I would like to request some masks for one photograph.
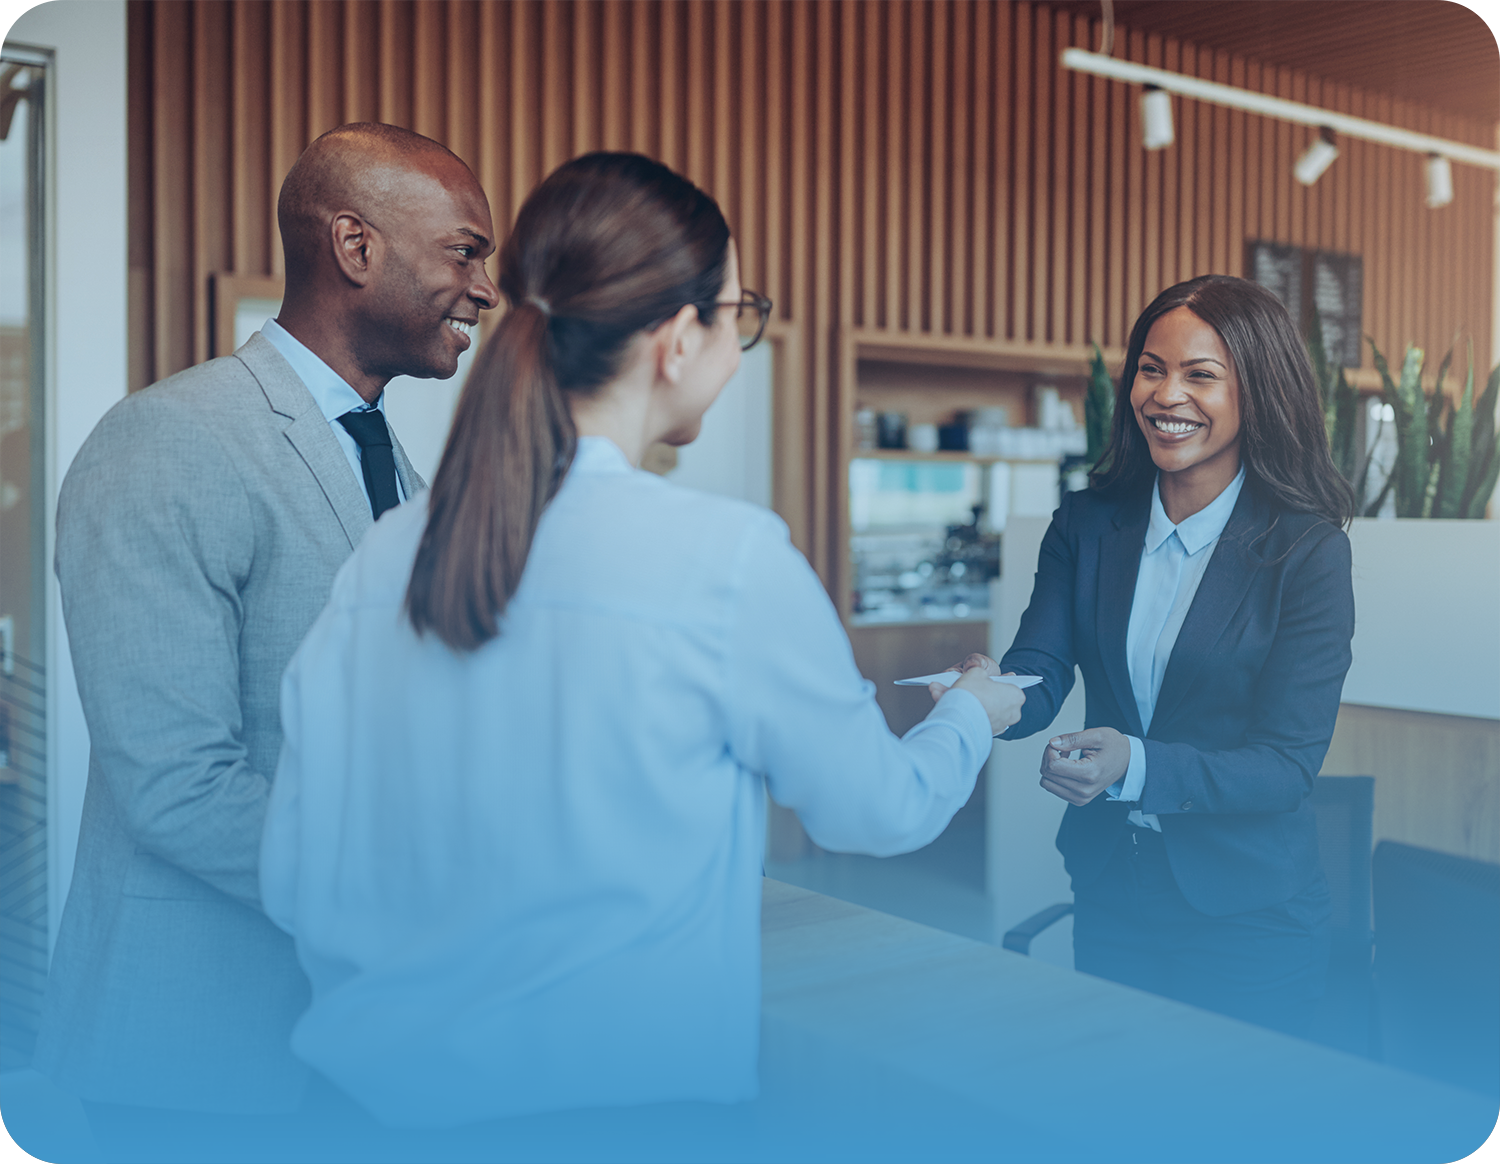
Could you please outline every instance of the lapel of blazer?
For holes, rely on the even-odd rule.
[[[328,500],[353,549],[372,525],[371,510],[344,452],[308,389],[272,344],[257,332],[235,354],[257,379],[272,410],[290,421],[283,432],[307,465]]]
[[[396,469],[404,497],[409,500],[427,488],[427,484],[411,464],[392,428],[387,417],[387,427],[390,432]]]
[[[1217,544],[1184,621],[1168,661],[1153,716],[1153,724],[1165,724],[1192,687],[1244,599],[1263,559],[1252,547],[1269,525],[1269,510],[1247,483]]]
[[[1118,704],[1137,736],[1144,735],[1129,675],[1126,648],[1128,627],[1149,513],[1149,495],[1122,502],[1112,516],[1112,527],[1101,537],[1096,621],[1101,661]]]

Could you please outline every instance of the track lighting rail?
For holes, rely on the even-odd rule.
[[[1061,53],[1061,64],[1066,68],[1125,82],[1153,86],[1202,101],[1319,128],[1327,127],[1337,133],[1423,154],[1431,154],[1500,172],[1500,152],[1411,131],[1333,111],[1130,62],[1082,49],[1068,48]]]

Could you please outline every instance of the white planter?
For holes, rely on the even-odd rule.
[[[1356,519],[1351,530],[1356,626],[1352,664],[1342,698],[1347,703],[1495,719],[1500,718],[1500,520]]]

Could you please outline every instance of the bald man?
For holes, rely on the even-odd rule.
[[[391,126],[356,123],[329,132],[307,148],[285,179],[277,209],[288,271],[282,311],[234,354],[185,371],[125,399],[102,419],[68,471],[59,499],[56,564],[75,672],[90,733],[91,757],[76,868],[58,937],[35,1057],[35,1066],[84,1100],[95,1130],[127,1125],[137,1108],[206,1113],[207,1127],[245,1113],[292,1112],[303,1100],[308,1070],[290,1053],[289,1034],[309,995],[291,940],[261,912],[257,864],[264,812],[281,742],[277,689],[285,665],[327,599],[334,574],[381,512],[424,488],[378,410],[385,385],[393,376],[452,377],[481,309],[496,306],[497,292],[483,268],[495,236],[486,199],[469,168],[437,142]]]

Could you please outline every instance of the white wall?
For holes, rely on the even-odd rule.
[[[1496,719],[1500,717],[1500,521],[1359,519],[1351,530],[1356,627],[1352,664],[1341,698],[1348,703]]]
[[[126,24],[124,0],[56,0],[21,14],[4,39],[56,53],[49,97],[51,112],[48,335],[50,465],[48,488],[48,561],[52,555],[56,490],[84,439],[107,409],[126,394],[127,351]],[[54,578],[49,571],[48,711],[49,931],[53,938],[71,877],[87,771],[88,737],[76,691]]]
[[[1040,787],[1040,761],[1046,740],[1057,733],[1081,730],[1084,723],[1083,686],[1080,678],[1049,730],[1020,741],[996,741],[987,767],[988,779],[986,852],[987,887],[991,902],[996,936],[1050,905],[1072,900],[1071,885],[1053,841],[1067,803]],[[990,652],[997,660],[1013,641],[1021,615],[1030,599],[1040,546],[1051,517],[1010,516],[1002,538],[1002,575],[993,593]],[[1032,944],[1031,955],[1038,960],[1072,968],[1071,917],[1052,926]]]
[[[668,474],[674,484],[740,498],[768,508],[772,505],[772,406],[773,344],[765,341],[743,354],[739,368],[705,415],[699,438],[679,450],[677,467]]]

